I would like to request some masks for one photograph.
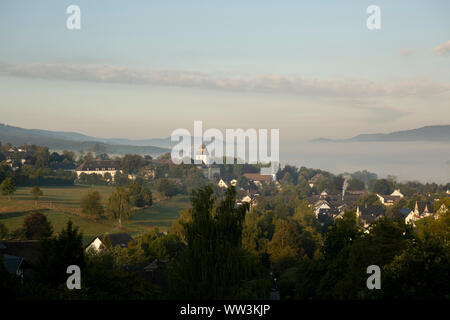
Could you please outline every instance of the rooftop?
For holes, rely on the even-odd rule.
[[[86,161],[84,162],[74,170],[78,171],[85,171],[106,170],[120,170],[120,161],[112,160],[94,160],[92,161]]]
[[[255,173],[244,173],[243,176],[248,179],[251,180],[255,181],[259,181],[270,182],[272,177],[269,175],[263,175]]]
[[[126,247],[130,241],[133,241],[133,238],[127,233],[117,233],[113,234],[110,234],[102,235],[98,237],[102,242],[105,236],[107,236],[110,240],[113,247],[117,246]]]

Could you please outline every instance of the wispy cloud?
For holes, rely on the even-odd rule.
[[[434,49],[435,54],[439,55],[450,54],[450,40],[448,40],[448,41],[438,46]]]
[[[418,80],[412,80],[396,82],[377,82],[358,79],[307,79],[294,75],[278,75],[268,74],[249,76],[218,74],[209,74],[200,72],[180,70],[139,70],[122,67],[104,65],[100,66],[59,64],[34,63],[28,64],[0,63],[0,74],[10,76],[58,80],[83,81],[106,83],[116,83],[146,85],[155,85],[227,90],[246,92],[262,92],[285,93],[313,96],[355,97],[402,96],[418,95],[427,96],[438,94],[450,90],[450,84]]]
[[[410,49],[402,49],[404,50],[400,50],[398,54],[401,56],[405,57],[413,55],[415,52],[414,50]]]

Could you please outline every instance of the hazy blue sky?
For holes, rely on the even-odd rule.
[[[450,123],[450,1],[444,1],[265,1],[206,0],[172,1],[101,1],[97,0],[47,1],[2,0],[0,4],[0,122],[29,128],[74,131],[96,136],[138,138],[165,137],[178,127],[192,128],[194,120],[203,120],[205,127],[232,128],[279,128],[281,141],[302,140],[320,136],[345,137],[364,132],[383,132],[429,125]],[[376,3],[381,9],[381,30],[371,31],[366,28],[366,7]],[[66,25],[66,9],[71,3],[81,7],[81,30],[67,30]]]

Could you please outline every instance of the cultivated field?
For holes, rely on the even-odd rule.
[[[106,218],[96,219],[81,213],[80,204],[81,198],[90,190],[95,190],[100,193],[102,201],[106,206],[109,197],[114,191],[114,187],[104,186],[74,186],[70,187],[42,187],[43,195],[36,206],[35,202],[30,193],[31,187],[18,188],[10,201],[5,197],[0,197],[0,221],[11,231],[21,227],[25,216],[34,211],[38,211],[47,215],[54,228],[54,232],[59,232],[66,224],[69,219],[82,231],[85,244],[94,237],[105,232],[116,232],[125,231],[135,236],[157,227],[162,231],[166,231],[178,216],[180,211],[189,207],[189,197],[180,195],[168,200],[164,200],[155,192],[154,196],[156,200],[153,206],[135,211],[134,215],[129,220],[124,222],[121,229],[115,221]]]

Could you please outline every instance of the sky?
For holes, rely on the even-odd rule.
[[[280,129],[280,140],[291,142],[321,137],[344,138],[363,133],[390,132],[429,125],[450,124],[450,2],[434,0],[424,1],[347,1],[301,1],[227,0],[103,1],[99,0],[43,1],[4,0],[0,2],[0,122],[21,127],[63,131],[73,131],[99,137],[144,138],[168,137],[177,127],[192,130],[194,120],[203,120],[203,128],[231,128]],[[67,7],[74,4],[81,8],[81,30],[70,30],[66,28]],[[369,30],[366,26],[368,5],[378,5],[381,10],[381,30]]]

